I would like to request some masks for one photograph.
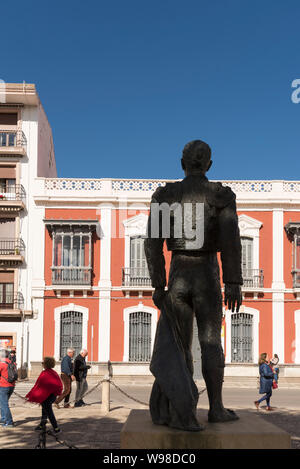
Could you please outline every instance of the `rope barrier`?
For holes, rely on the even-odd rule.
[[[114,383],[111,379],[110,382],[119,392],[120,392],[130,399],[138,403],[148,407],[149,405],[149,403],[146,403],[139,400],[131,396]],[[198,391],[198,394],[199,396],[203,394],[206,390],[206,388],[205,388],[200,391]]]
[[[105,381],[109,381],[120,393],[124,395],[128,398],[140,404],[145,406],[149,406],[149,404],[142,401],[130,395],[123,390],[115,383],[110,379],[104,379],[99,381],[96,385],[85,393],[82,397],[85,397],[92,392]],[[28,400],[24,397],[19,394],[15,391],[14,392],[17,396],[23,400],[28,403]],[[201,390],[197,392],[199,396],[203,394],[207,389],[208,388],[204,388]],[[76,400],[75,399],[68,403],[71,404],[76,402]],[[33,403],[32,404],[38,405],[40,404]]]
[[[46,433],[54,438],[55,438],[56,442],[63,446],[65,446],[70,449],[80,449],[73,445],[72,445],[68,443],[65,441],[61,441],[57,436],[57,435],[50,430],[49,429]]]
[[[46,426],[43,426],[39,434],[38,444],[35,447],[35,449],[46,449]]]
[[[120,392],[130,399],[136,402],[145,406],[149,406],[149,404],[147,403],[145,403],[131,396],[124,391],[111,380],[110,379],[110,383]]]
[[[105,379],[103,379],[99,381],[94,387],[87,391],[86,392],[82,397],[82,398],[85,397],[92,392],[105,381],[107,380]],[[75,403],[76,401],[76,399],[73,399],[69,404]]]

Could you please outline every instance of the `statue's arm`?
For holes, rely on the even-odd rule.
[[[242,285],[243,283],[241,264],[241,247],[240,234],[238,224],[238,217],[236,211],[236,204],[234,199],[229,204],[220,210],[219,219],[220,246],[223,276],[223,281],[225,284],[230,283]]]
[[[239,311],[242,300],[241,293],[241,286],[243,282],[241,264],[241,247],[240,234],[238,224],[238,217],[236,211],[236,203],[233,199],[228,205],[221,209],[219,216],[220,249],[221,253],[221,257],[223,277],[223,282],[225,285],[225,305],[227,305],[229,309]]]

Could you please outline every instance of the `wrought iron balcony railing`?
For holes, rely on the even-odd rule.
[[[21,147],[25,148],[27,144],[27,141],[24,132],[21,130],[1,130],[0,128],[0,148],[7,147],[5,148]]]
[[[60,267],[52,267],[52,285],[91,285],[92,273],[92,267],[64,267],[58,266]]]
[[[20,292],[15,293],[17,294],[11,293],[13,294],[6,294],[5,298],[6,299],[0,298],[0,310],[23,310],[24,308],[24,298],[22,293]]]
[[[0,256],[15,255],[23,255],[25,251],[25,246],[24,241],[20,238],[0,238]]]
[[[25,204],[26,194],[23,185],[19,184],[14,184],[16,185],[10,185],[6,187],[4,187],[0,185],[0,202],[3,201],[21,201]]]
[[[122,285],[125,286],[150,286],[151,288],[151,281],[148,270],[147,268],[123,268],[122,271]]]
[[[242,276],[243,274],[243,287],[246,288],[263,288],[264,284],[264,280],[263,269],[243,269]]]

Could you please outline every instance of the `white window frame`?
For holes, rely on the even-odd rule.
[[[262,226],[262,222],[246,215],[242,214],[238,217],[238,221],[240,232],[240,236],[249,238],[253,239],[253,269],[260,269],[259,262],[259,231]]]
[[[74,304],[75,303],[69,303],[71,304],[61,306],[54,309],[55,332],[54,345],[54,356],[55,360],[60,361],[60,343],[61,321],[61,315],[63,312],[74,311],[82,313],[82,348],[87,348],[87,336],[88,328],[89,312],[88,308]]]
[[[123,221],[124,229],[125,250],[124,261],[124,268],[130,268],[130,238],[138,236],[146,236],[146,231],[148,219],[148,215],[142,213],[138,214],[140,215],[135,216]]]
[[[129,362],[129,339],[130,317],[130,313],[145,312],[151,314],[151,355],[153,350],[153,349],[156,330],[158,317],[158,313],[157,309],[151,307],[145,306],[141,301],[139,304],[131,307],[126,308],[123,310],[124,332],[124,345],[123,362],[134,363],[136,362]]]

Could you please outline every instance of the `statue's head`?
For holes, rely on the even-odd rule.
[[[208,171],[212,164],[211,155],[211,150],[208,144],[200,140],[195,140],[186,144],[184,148],[181,161],[182,167],[186,174],[204,174]]]

